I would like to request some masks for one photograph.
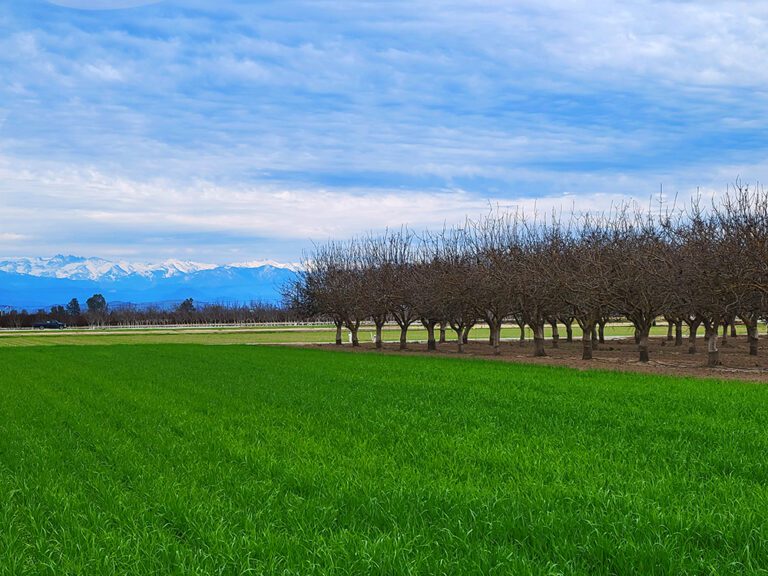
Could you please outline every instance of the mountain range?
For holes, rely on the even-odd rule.
[[[175,260],[170,260],[157,264],[150,264],[61,255],[50,258],[14,258],[0,261],[0,307],[32,310],[66,304],[72,298],[78,298],[82,305],[87,298],[96,293],[101,293],[109,303],[127,303],[140,304],[177,302],[191,297],[197,302],[238,304],[256,301],[267,303],[279,303],[281,286],[294,277],[299,268],[298,264],[287,264],[268,260],[221,265]]]

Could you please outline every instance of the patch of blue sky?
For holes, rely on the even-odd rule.
[[[590,207],[617,193],[643,198],[661,182],[681,190],[720,189],[736,176],[761,181],[768,166],[768,74],[759,65],[768,55],[763,33],[768,7],[719,1],[709,3],[599,0],[591,5],[527,0],[513,3],[409,1],[367,2],[165,0],[130,9],[82,10],[56,4],[103,9],[110,0],[11,0],[0,6],[0,174],[7,182],[0,189],[8,217],[0,213],[0,253],[19,254],[17,218],[46,211],[67,214],[73,233],[85,223],[116,221],[131,198],[125,230],[134,230],[135,244],[142,247],[141,213],[151,214],[167,232],[165,244],[185,250],[205,247],[197,235],[199,203],[211,213],[205,233],[297,243],[318,237],[351,235],[378,225],[392,226],[406,199],[416,199],[406,219],[414,224],[456,220],[492,201],[577,198]],[[101,190],[98,209],[86,214],[74,190]],[[153,209],[158,203],[174,213],[166,218]],[[258,206],[266,206],[271,218],[262,220]],[[385,194],[390,212],[377,205]],[[114,0],[113,7],[141,2]],[[51,245],[50,253],[69,249]]]

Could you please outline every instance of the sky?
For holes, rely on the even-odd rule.
[[[153,262],[173,258],[222,263],[268,258],[294,262],[314,243],[407,224],[418,230],[456,224],[494,209],[545,211],[551,209],[604,210],[628,197],[646,204],[661,190],[669,202],[695,193],[720,194],[738,178],[753,184],[767,179],[768,161],[768,2],[611,0],[334,0],[160,0],[4,0],[0,5],[0,256],[49,256],[59,253]]]

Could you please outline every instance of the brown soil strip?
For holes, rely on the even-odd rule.
[[[720,367],[707,368],[706,343],[702,337],[698,340],[696,354],[689,354],[687,341],[679,348],[664,338],[651,338],[649,346],[651,362],[639,363],[639,355],[633,339],[614,339],[598,346],[594,351],[592,361],[581,360],[582,345],[580,341],[568,342],[561,340],[558,348],[553,348],[551,342],[547,342],[547,357],[533,358],[533,342],[503,342],[500,348],[501,354],[496,356],[488,344],[475,341],[466,344],[464,353],[458,354],[455,343],[439,344],[437,352],[427,352],[425,343],[409,343],[407,351],[400,351],[397,344],[385,343],[382,354],[405,354],[436,355],[448,357],[479,358],[491,360],[542,365],[564,366],[584,370],[596,369],[678,376],[686,376],[749,381],[768,383],[768,350],[762,350],[758,356],[750,356],[746,337],[741,336],[728,339],[727,346],[720,345]],[[346,343],[341,349],[358,352],[376,352],[373,343],[361,343],[360,348],[353,348]],[[310,344],[315,347],[337,349],[333,344]]]

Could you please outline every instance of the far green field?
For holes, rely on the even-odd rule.
[[[761,574],[768,566],[768,388],[758,385],[430,357],[354,354],[325,350],[250,346],[140,345],[0,348],[0,575],[311,574]]]
[[[20,331],[0,331],[0,347],[70,345],[121,344],[165,344],[169,343],[188,344],[279,344],[302,343],[331,343],[335,341],[335,330],[325,327],[314,328],[306,327],[261,327],[255,328],[209,329],[193,328],[157,329],[73,329],[41,331],[28,330]],[[624,324],[607,325],[605,333],[607,337],[630,337],[634,334],[631,326]],[[408,332],[408,341],[427,341],[427,332],[416,323]],[[384,341],[394,343],[399,341],[399,329],[389,325],[384,332]],[[470,338],[484,341],[489,338],[489,330],[483,326],[472,329]],[[502,329],[502,339],[517,339],[520,335],[519,328],[510,326]],[[365,326],[360,329],[360,342],[372,342],[373,327]],[[658,326],[652,329],[652,335],[659,336],[666,335],[666,326]],[[456,341],[456,334],[451,330],[447,330],[447,341]],[[574,324],[574,338],[581,338],[581,330]],[[565,328],[560,328],[560,338],[565,339]],[[544,332],[547,338],[551,337],[551,327]],[[526,337],[532,338],[532,331],[526,328]],[[349,333],[345,328],[343,338],[346,343]]]

